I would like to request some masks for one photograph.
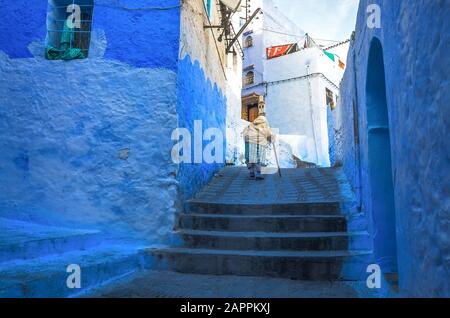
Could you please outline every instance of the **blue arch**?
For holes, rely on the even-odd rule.
[[[391,161],[391,149],[389,119],[388,108],[386,94],[385,69],[382,44],[378,38],[373,38],[370,47],[367,69],[366,94],[367,125],[368,135],[369,173],[370,177],[374,243],[374,250],[377,261],[385,273],[392,273],[397,272],[397,250],[395,205],[392,168]]]

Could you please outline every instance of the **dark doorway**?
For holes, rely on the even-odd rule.
[[[250,122],[252,122],[258,117],[259,111],[258,104],[248,105],[248,116],[247,120]]]
[[[260,100],[263,97],[255,93],[242,97],[242,119],[247,121],[252,122],[257,118],[259,114],[259,110],[258,105]]]
[[[374,250],[377,261],[384,273],[393,273],[397,272],[397,251],[395,205],[394,197],[393,178],[391,162],[391,148],[389,118],[386,94],[385,71],[382,44],[377,38],[373,38],[371,45],[368,62],[366,90],[366,100],[368,136],[369,172],[370,178],[372,214],[373,219],[374,241]]]

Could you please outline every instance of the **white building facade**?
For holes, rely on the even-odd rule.
[[[324,167],[330,167],[330,148],[328,122],[330,118],[330,113],[337,101],[339,90],[339,84],[344,72],[344,57],[338,57],[337,52],[346,52],[346,44],[337,46],[329,50],[319,46],[301,29],[278,10],[271,0],[251,0],[249,11],[253,12],[257,7],[261,7],[263,13],[249,25],[243,37],[244,54],[242,102],[241,119],[249,123],[257,114],[256,102],[262,95],[266,102],[266,114],[271,125],[278,133],[278,150],[283,168],[289,168],[313,165]],[[272,157],[269,164],[276,164]]]

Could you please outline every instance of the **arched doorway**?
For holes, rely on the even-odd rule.
[[[369,171],[371,190],[371,200],[373,224],[374,244],[374,250],[376,259],[381,268],[384,273],[397,273],[397,251],[395,205],[394,197],[393,178],[391,162],[391,149],[389,119],[386,94],[385,71],[382,43],[375,37],[371,43],[368,62],[366,89],[366,102],[367,118],[368,140],[368,155]]]

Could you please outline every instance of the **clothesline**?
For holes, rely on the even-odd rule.
[[[283,32],[265,28],[262,28],[261,30],[270,32],[280,34],[297,37],[300,38],[305,38],[307,34],[302,35],[290,33]],[[322,39],[316,38],[309,36],[311,38],[316,41],[329,42],[338,43],[345,42],[342,40],[336,40]]]

